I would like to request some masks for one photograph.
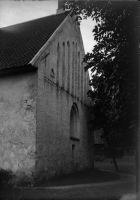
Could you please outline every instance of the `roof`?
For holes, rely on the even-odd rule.
[[[101,138],[102,132],[103,134],[103,129],[98,129],[100,130],[95,130],[94,133],[94,140],[95,138],[94,144],[104,144],[103,140]]]
[[[41,48],[49,39],[51,36],[64,20],[66,17],[68,13],[60,13],[62,14],[53,15],[41,18],[26,22],[6,27],[0,29],[0,69],[10,68],[24,66],[29,64],[29,63]]]

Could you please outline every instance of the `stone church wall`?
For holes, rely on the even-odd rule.
[[[86,97],[86,93],[88,89],[88,73],[85,74],[82,59],[84,55],[84,50],[80,30],[74,19],[69,18],[62,28],[59,29],[52,41],[51,40],[46,49],[42,54],[36,64],[35,64],[38,68],[36,72],[28,72],[14,73],[1,76],[0,81],[0,163],[0,167],[7,170],[9,169],[15,172],[24,172],[29,175],[35,171],[40,172],[48,178],[62,174],[84,169],[92,166],[94,158],[93,155],[93,136],[88,132],[87,122],[88,118],[87,113],[87,106],[89,102]]]
[[[55,176],[65,173],[69,173],[73,171],[80,170],[93,166],[93,145],[92,136],[89,132],[87,126],[87,107],[88,101],[86,95],[87,89],[88,73],[85,77],[85,73],[83,69],[82,57],[84,56],[84,51],[79,26],[75,25],[75,20],[72,20],[70,16],[68,21],[64,26],[62,30],[61,28],[41,56],[39,60],[36,64],[38,67],[38,86],[37,109],[37,119],[36,158],[36,170],[42,173],[49,178]],[[70,126],[71,110],[73,105],[76,105],[77,109],[78,136],[74,137],[70,137]]]
[[[35,162],[35,152],[36,116],[36,98],[37,84],[36,79],[37,81],[37,76],[36,72],[25,73],[21,73],[16,75],[16,73],[9,75],[5,75],[0,77],[0,168],[17,172],[23,171],[27,174],[34,170]]]

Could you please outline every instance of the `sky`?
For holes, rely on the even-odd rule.
[[[19,23],[46,16],[53,14],[55,14],[58,6],[58,1],[56,0],[49,0],[45,1],[0,1],[0,28]],[[92,20],[93,19],[88,19],[82,21],[80,26],[83,40],[85,51],[85,53],[90,52],[91,52],[95,43],[93,36],[92,29],[93,29],[95,24]]]

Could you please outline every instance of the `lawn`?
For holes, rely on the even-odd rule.
[[[52,179],[52,180],[46,182],[46,181],[39,184],[37,185],[40,186],[63,186],[81,184],[92,183],[96,183],[109,181],[118,180],[120,176],[115,171],[114,165],[112,161],[112,159],[107,158],[102,161],[95,161],[94,169],[88,170],[82,172],[78,172],[73,174],[66,175],[56,179]],[[135,175],[135,165],[133,157],[127,156],[126,156],[121,159],[116,159],[118,165],[119,171],[119,172],[131,174]]]
[[[89,169],[91,170],[86,170],[84,171],[71,174],[63,176],[62,176],[59,178],[54,179],[47,181],[42,182],[35,185],[36,186],[42,186],[40,187],[49,186],[47,187],[54,186],[60,186],[75,185],[79,184],[96,183],[110,181],[118,180],[120,177],[120,175],[115,173],[116,172],[110,172],[102,170],[96,169]]]
[[[136,173],[135,165],[134,160],[134,158],[129,156],[125,156],[121,159],[116,159],[118,165],[119,171],[119,172],[131,174],[135,175]],[[112,159],[110,159],[106,158],[105,160],[101,161],[95,161],[95,165],[94,165],[96,169],[101,169],[115,171],[115,169],[114,165],[112,161]]]
[[[118,180],[121,177],[115,172],[114,165],[111,161],[111,159],[106,159],[103,161],[97,162],[96,160],[95,165],[95,169],[85,171],[67,175],[63,176],[59,178],[48,181],[45,181],[35,186],[41,186],[38,188],[16,188],[13,190],[7,192],[3,192],[3,200],[13,200],[17,199],[22,200],[20,199],[25,200],[33,199],[31,200],[44,199],[49,199],[53,200],[58,199],[66,199],[73,200],[80,199],[82,200],[87,199],[114,200],[119,200],[122,195],[129,192],[130,193],[134,193],[135,191],[135,184],[130,182],[123,184],[119,183],[121,184],[100,185],[96,184],[92,187],[88,186],[72,188],[68,188],[64,189],[64,188],[60,189],[50,188],[50,186],[63,186],[81,184],[91,183],[95,183]],[[123,172],[134,174],[135,172],[134,162],[126,159],[117,159],[117,161],[120,171]],[[49,188],[42,188],[46,186]],[[111,171],[106,171],[108,170],[113,170]]]

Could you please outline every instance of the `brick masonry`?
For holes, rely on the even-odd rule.
[[[60,31],[56,34],[54,39],[50,43],[40,59],[37,64],[38,68],[38,90],[37,113],[37,127],[36,150],[37,154],[36,167],[37,172],[43,172],[48,178],[59,175],[63,173],[69,173],[73,171],[80,170],[93,166],[94,155],[93,144],[93,139],[91,134],[89,133],[87,125],[87,105],[89,104],[89,100],[87,98],[86,93],[88,89],[88,73],[84,73],[83,65],[81,65],[84,54],[84,50],[80,30],[78,24],[77,26],[74,20],[70,16],[68,20]],[[70,117],[71,109],[74,102],[77,105],[79,114],[79,140],[70,139]],[[72,69],[73,59],[76,60],[77,59],[72,57],[73,53],[72,48],[72,43],[77,44],[77,54],[75,53],[78,59],[78,50],[80,53],[80,67],[78,71],[78,61],[76,66],[74,64],[74,83],[72,81]],[[58,42],[60,47],[60,53],[59,80],[57,80],[57,69],[58,65],[57,60],[57,48]],[[63,73],[63,56],[61,55],[65,55],[65,73]],[[70,45],[70,58],[68,58],[68,52],[67,43],[71,44]],[[78,87],[78,84],[81,84],[81,73],[83,76],[83,87]],[[65,54],[63,54],[63,45],[65,42]],[[53,68],[54,73],[54,77],[50,76]],[[69,74],[68,70],[68,66],[70,66],[70,77],[68,78]],[[70,80],[69,86],[69,90],[67,90],[68,80]],[[64,79],[65,86],[62,85],[62,78]],[[74,84],[74,88],[74,92],[72,92],[72,84]],[[83,91],[83,96],[81,96],[81,88]],[[42,59],[45,55],[49,55],[43,59]],[[78,76],[79,75],[80,79],[78,82]],[[76,51],[76,45],[75,46]]]

